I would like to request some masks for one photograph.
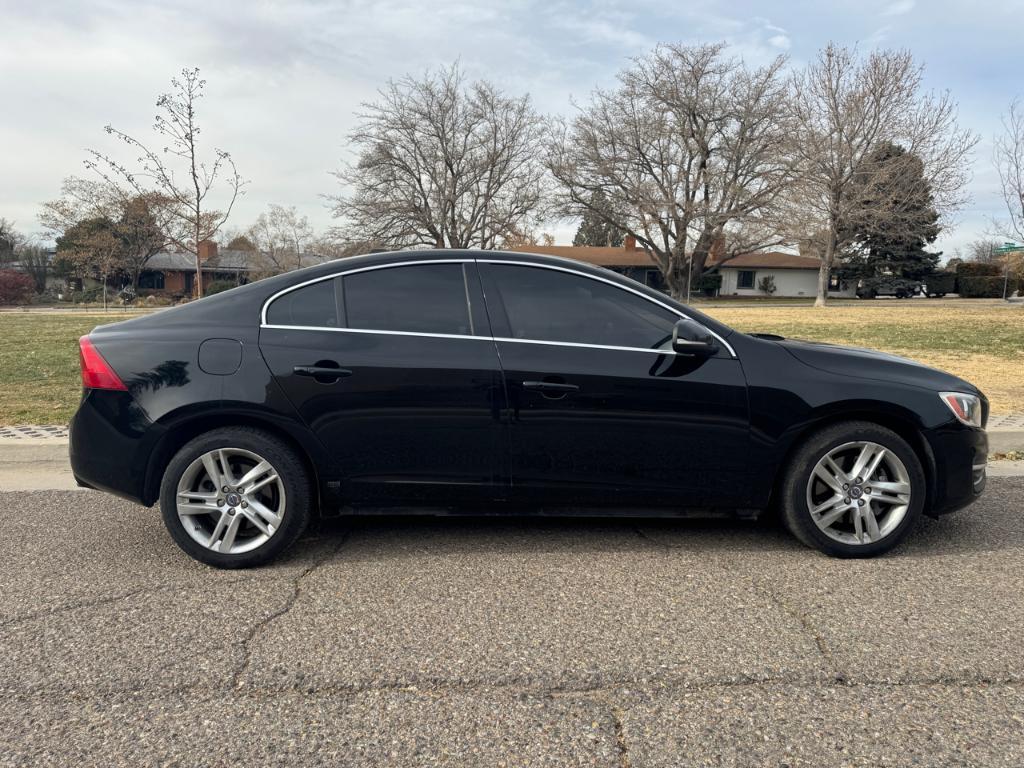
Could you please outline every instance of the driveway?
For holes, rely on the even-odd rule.
[[[956,516],[922,523],[912,540],[893,556],[871,561],[838,561],[802,548],[771,523],[606,520],[369,518],[326,524],[271,568],[239,572],[215,571],[188,560],[165,535],[157,513],[91,491],[0,492],[0,765],[435,765],[514,766],[851,765],[1021,765],[1024,761],[1024,514],[1024,477],[993,478],[983,501]]]

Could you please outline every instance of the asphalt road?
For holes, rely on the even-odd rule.
[[[446,519],[371,519],[331,524],[303,541],[279,564],[252,572],[220,572],[198,565],[175,549],[155,513],[90,491],[0,493],[0,765],[305,765],[642,766],[1023,765],[1024,759],[1024,478],[993,478],[985,498],[971,509],[940,521],[924,521],[902,551],[875,561],[837,561],[804,549],[771,524],[742,522]]]

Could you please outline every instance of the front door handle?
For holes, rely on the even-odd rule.
[[[352,375],[352,371],[335,366],[325,365],[319,363],[315,365],[302,365],[294,366],[293,371],[296,375],[312,377],[319,382],[324,383],[329,383],[336,381],[340,378]]]
[[[567,383],[544,381],[524,381],[523,384],[524,389],[540,391],[544,393],[562,394],[563,395],[570,392],[578,392],[580,388],[576,385]]]

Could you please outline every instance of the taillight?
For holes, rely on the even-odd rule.
[[[127,391],[127,388],[120,378],[109,365],[92,343],[87,334],[79,339],[82,384],[84,388]]]

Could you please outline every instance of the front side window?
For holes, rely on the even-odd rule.
[[[562,342],[649,349],[668,349],[678,315],[642,297],[607,283],[581,276],[543,268],[495,264],[491,266],[492,274],[498,285],[512,337],[517,339]]]
[[[741,270],[738,272],[737,287],[740,289],[750,289],[754,288],[756,272],[752,270]]]
[[[305,286],[285,294],[272,302],[267,311],[267,321],[269,325],[320,327],[339,327],[335,287],[336,279],[329,279]]]
[[[461,335],[473,335],[474,331],[470,317],[463,263],[391,267],[344,275],[344,303],[347,327],[355,329]]]

